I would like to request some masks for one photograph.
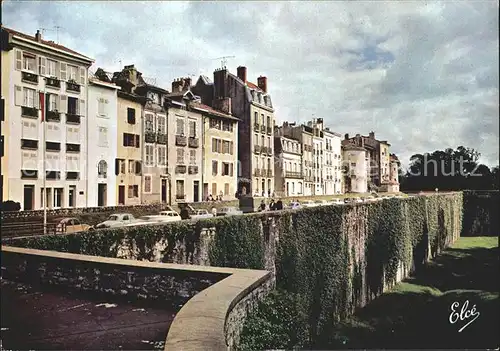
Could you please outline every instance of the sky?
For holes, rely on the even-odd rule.
[[[499,92],[498,1],[363,1],[281,2],[250,1],[190,2],[76,1],[68,2],[46,1],[3,1],[2,6],[2,25],[33,35],[42,27],[44,39],[53,40],[95,59],[94,70],[100,67],[114,72],[124,65],[134,64],[144,76],[155,80],[157,85],[170,90],[173,79],[192,75],[195,81],[201,73],[213,79],[213,71],[221,66],[220,56],[235,56],[227,59],[227,69],[236,74],[237,66],[246,66],[248,79],[256,84],[258,76],[266,76],[278,123],[285,121],[302,123],[312,118],[322,117],[329,128],[342,134],[367,134],[374,130],[377,139],[390,141],[391,149],[406,166],[411,155],[461,146],[473,148],[481,153],[480,161],[490,166],[499,165]]]

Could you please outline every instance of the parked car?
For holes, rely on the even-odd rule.
[[[161,211],[158,216],[156,216],[159,222],[170,222],[179,221],[181,220],[181,216],[175,211],[171,210],[167,210],[165,211]]]
[[[205,209],[197,209],[199,210],[194,210],[194,214],[191,215],[191,219],[199,219],[208,218],[212,218],[214,217],[212,213]]]
[[[224,207],[219,211],[217,212],[217,216],[226,216],[237,215],[241,215],[244,213],[241,211],[234,207]]]
[[[318,204],[311,200],[305,200],[303,204],[304,207],[317,207],[318,205]]]
[[[146,217],[150,217],[148,216],[143,216],[145,217],[141,217],[134,222],[123,225],[125,227],[131,227],[140,226],[151,225],[160,224],[162,223],[154,220],[150,220]]]
[[[330,202],[335,205],[341,205],[345,203],[341,200],[342,199],[337,198],[334,199]]]
[[[116,227],[121,227],[128,224],[135,223],[138,221],[132,214],[128,213],[117,213],[119,214],[114,214],[108,217],[109,218],[105,221],[100,223],[95,226],[95,229],[109,228]]]
[[[90,225],[81,223],[78,218],[62,218],[64,219],[60,220],[56,227],[56,233],[73,233],[77,232],[86,231],[90,229],[91,227]]]
[[[301,208],[301,207],[300,203],[296,202],[295,203],[294,201],[290,203],[289,208],[292,209],[297,209]]]
[[[333,205],[333,202],[331,202],[333,201],[323,200],[319,202],[318,205],[322,206],[326,206]]]
[[[356,203],[360,203],[364,202],[361,198],[357,197],[355,197],[354,199],[353,197],[353,202]]]

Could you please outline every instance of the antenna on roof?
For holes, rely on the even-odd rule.
[[[47,31],[53,32],[54,30],[56,33],[56,44],[59,44],[59,29],[63,29],[63,27],[59,26],[54,26],[53,29],[41,28],[42,32],[42,35]]]
[[[235,58],[235,56],[222,56],[224,57],[219,57],[211,60],[219,60],[220,58],[221,62],[221,68],[225,68],[227,63],[227,59],[230,58]]]

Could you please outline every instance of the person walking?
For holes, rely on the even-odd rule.
[[[281,199],[278,199],[278,200],[275,207],[276,210],[283,210],[283,203]]]
[[[276,202],[275,204],[274,199],[271,199],[269,206],[269,210],[272,211],[276,210],[277,209],[276,206]]]

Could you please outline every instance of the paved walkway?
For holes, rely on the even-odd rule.
[[[34,289],[26,285],[2,280],[1,287],[1,335],[3,348],[8,349],[63,350],[142,350],[163,349],[166,336],[176,312],[173,308],[163,308],[147,306],[142,306],[123,301],[101,300],[86,295],[67,292],[45,291]]]

